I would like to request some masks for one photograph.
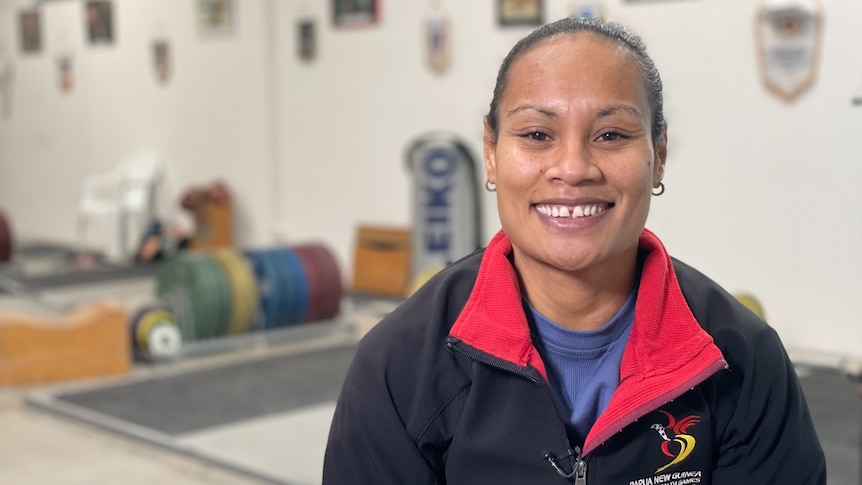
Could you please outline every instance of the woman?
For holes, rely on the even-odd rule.
[[[449,266],[365,336],[346,378],[331,429],[323,474],[325,484],[644,484],[825,484],[824,458],[793,368],[775,332],[708,278],[668,256],[658,237],[644,229],[651,197],[662,193],[667,140],[660,77],[639,39],[616,24],[596,20],[566,19],[542,27],[518,43],[502,63],[485,127],[486,189],[496,192],[502,229],[485,249]]]

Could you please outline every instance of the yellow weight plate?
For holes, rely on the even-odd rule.
[[[148,335],[151,327],[160,322],[169,322],[173,323],[174,319],[173,315],[169,312],[165,310],[153,310],[143,315],[139,324],[136,329],[136,340],[140,348],[146,348]]]
[[[754,313],[762,320],[766,321],[765,314],[764,310],[758,299],[752,295],[747,293],[739,293],[734,295],[736,299]]]
[[[259,297],[256,278],[250,265],[246,258],[237,251],[229,249],[221,249],[214,252],[213,256],[221,265],[230,283],[232,302],[230,324],[228,328],[228,334],[234,334],[246,332],[250,330],[255,320]]]

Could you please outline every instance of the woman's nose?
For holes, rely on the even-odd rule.
[[[558,180],[572,186],[581,184],[585,182],[597,181],[601,178],[602,174],[593,154],[589,150],[586,143],[575,139],[570,139],[559,145],[557,150],[553,151],[546,174],[551,180]]]

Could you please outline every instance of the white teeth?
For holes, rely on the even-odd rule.
[[[568,217],[577,218],[597,215],[605,210],[605,206],[602,204],[590,204],[588,205],[567,206],[545,205],[537,205],[535,210],[544,215],[554,217]]]

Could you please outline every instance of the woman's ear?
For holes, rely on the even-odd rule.
[[[667,129],[666,126],[661,135],[657,140],[654,148],[655,152],[655,161],[653,169],[653,187],[657,188],[663,179],[665,164],[667,156]]]
[[[484,120],[483,149],[483,156],[487,179],[492,183],[496,183],[496,139],[490,127],[486,116]]]

